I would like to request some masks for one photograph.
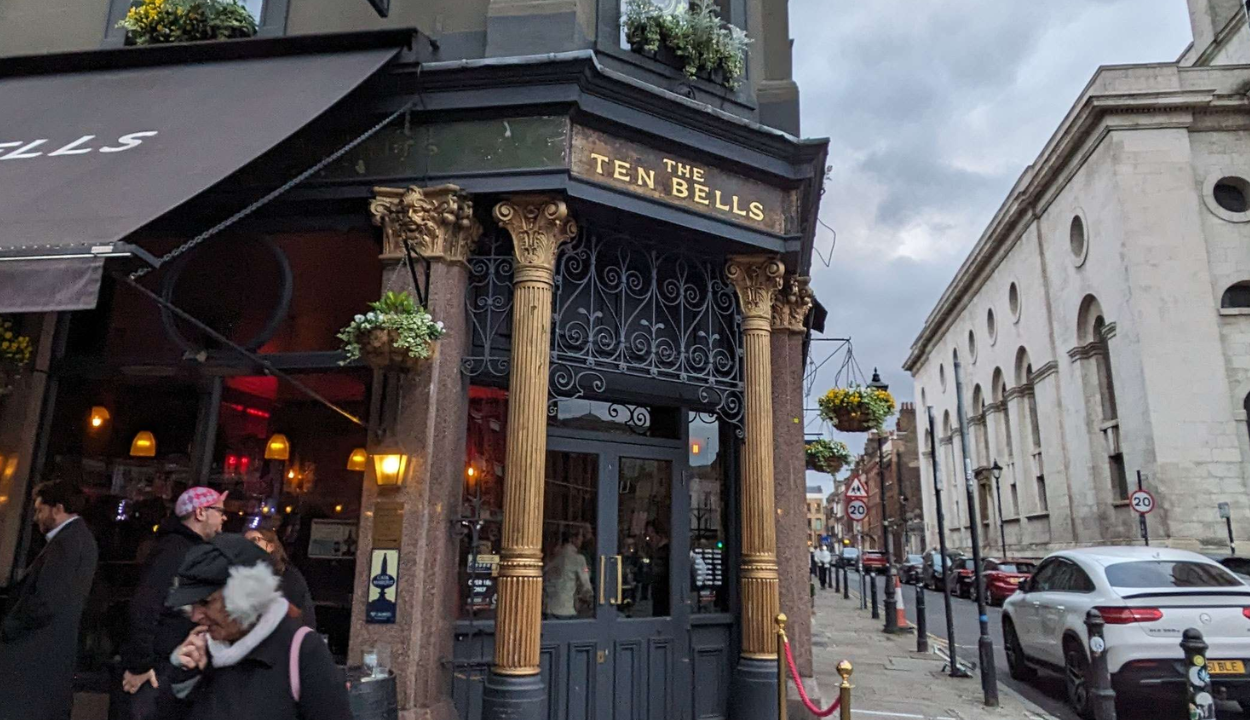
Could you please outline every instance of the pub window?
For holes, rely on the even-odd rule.
[[[507,410],[507,391],[500,389],[475,385],[470,387],[469,396],[468,425],[466,435],[466,464],[460,526],[467,531],[461,536],[458,568],[460,597],[458,603],[458,614],[461,619],[494,619],[497,602],[497,571],[499,559],[503,508],[503,488],[506,442]]]
[[[719,420],[700,413],[689,413],[690,525],[692,608],[695,613],[709,613],[728,612],[728,575],[726,567],[727,545],[727,473],[728,451],[734,433]]]

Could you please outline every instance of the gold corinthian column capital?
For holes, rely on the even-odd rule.
[[[442,185],[428,188],[409,187],[405,188],[374,187],[375,198],[368,203],[373,224],[383,228],[383,260],[397,261],[404,257],[406,244],[415,252],[428,259],[438,259],[451,263],[465,263],[482,231],[481,226],[474,217],[472,197],[454,185]]]
[[[577,228],[563,200],[548,196],[520,196],[497,203],[493,216],[512,237],[516,259],[513,286],[513,315],[503,519],[498,592],[494,673],[507,676],[526,676],[539,674],[542,585],[542,529],[546,439],[546,424],[554,267],[559,248],[576,234]]]
[[[773,634],[773,622],[779,611],[778,572],[774,510],[773,473],[772,375],[770,339],[772,314],[775,298],[783,283],[784,266],[778,258],[771,256],[734,256],[730,258],[725,273],[738,292],[743,314],[743,336],[745,376],[745,432],[741,486],[742,558],[740,575],[742,611],[742,657],[754,659],[777,659]]]
[[[814,302],[814,297],[808,276],[786,276],[782,289],[775,295],[772,310],[772,330],[778,332],[806,333],[806,318]]]
[[[566,204],[563,200],[548,196],[519,196],[497,203],[493,213],[496,221],[509,232],[513,240],[517,263],[514,273],[514,284],[529,281],[543,281],[549,284],[553,278],[555,260],[559,247],[576,235],[578,228],[576,222],[571,218]]]

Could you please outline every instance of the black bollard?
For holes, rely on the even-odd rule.
[[[1095,720],[1116,720],[1115,694],[1112,687],[1106,652],[1104,633],[1105,622],[1098,610],[1092,609],[1087,612],[1085,620],[1089,640],[1090,658],[1090,674],[1089,681]]]
[[[918,583],[914,586],[916,590],[915,594],[917,637],[917,652],[922,653],[929,653],[929,648],[925,599],[926,592],[922,583]]]
[[[880,617],[878,602],[878,594],[876,578],[875,576],[869,575],[867,580],[871,587],[871,615],[872,619],[879,619]]]
[[[868,590],[865,583],[865,575],[861,568],[857,572],[859,585],[861,605],[861,609],[867,609],[868,605]]]
[[[1188,707],[1190,720],[1212,720],[1216,719],[1214,700],[1210,690],[1209,672],[1206,666],[1206,654],[1208,647],[1200,631],[1190,627],[1184,631],[1180,645],[1185,654],[1185,667]]]
[[[849,572],[848,568],[844,566],[842,569],[842,595],[843,599],[849,599]]]
[[[834,579],[835,592],[840,592],[841,588],[841,569],[836,566],[832,567]]]

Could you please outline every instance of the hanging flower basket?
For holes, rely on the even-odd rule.
[[[0,396],[8,394],[14,389],[23,369],[30,361],[33,350],[33,344],[29,337],[19,334],[16,329],[12,320],[4,318],[0,320]]]
[[[838,473],[851,458],[850,450],[844,443],[837,441],[832,441],[822,438],[805,443],[806,465],[808,470],[827,473],[832,475]]]
[[[855,385],[845,388],[833,388],[818,400],[821,418],[832,423],[836,429],[845,432],[865,432],[875,429],[879,429],[887,418],[895,412],[895,401],[888,391]]]
[[[370,304],[370,312],[355,317],[337,336],[342,342],[346,358],[341,364],[360,359],[375,370],[416,370],[436,355],[438,339],[445,334],[443,323],[435,320],[425,309],[417,305],[407,292],[388,292],[381,300]]]

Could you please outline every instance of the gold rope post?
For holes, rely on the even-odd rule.
[[[842,679],[840,687],[840,716],[841,720],[851,720],[851,691],[853,687],[850,683],[850,677],[853,672],[852,664],[846,660],[842,660],[837,667],[837,671]]]
[[[788,618],[783,612],[776,616],[777,634],[778,680],[778,720],[787,720],[787,692],[785,646],[787,639],[785,629]]]

